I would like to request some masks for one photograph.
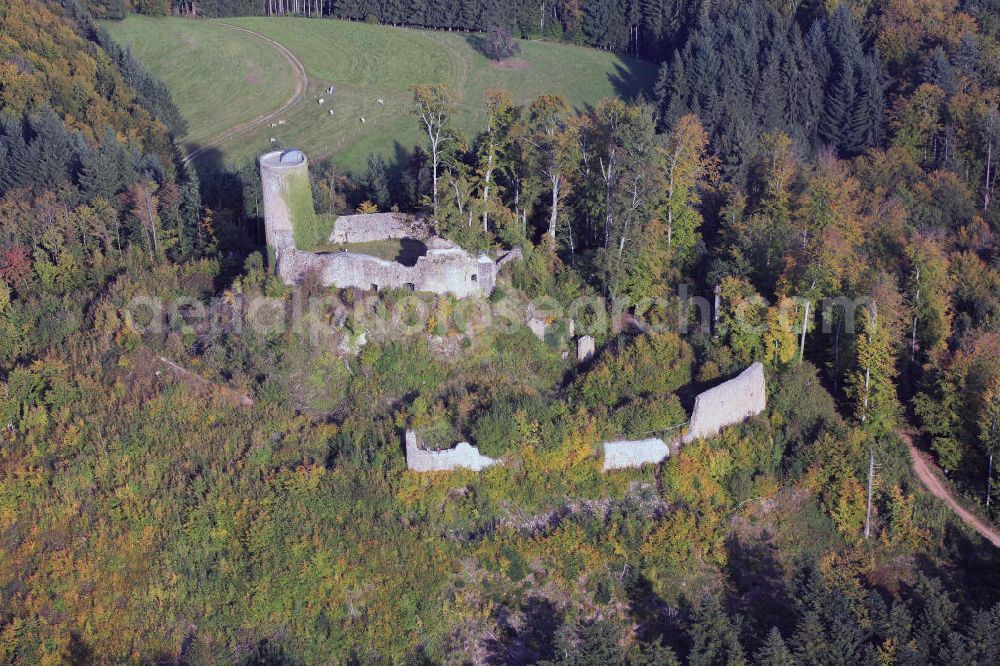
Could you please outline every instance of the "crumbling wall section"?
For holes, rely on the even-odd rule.
[[[293,249],[278,250],[278,271],[287,284],[297,284],[307,270],[319,271],[323,285],[341,288],[355,287],[362,290],[407,289],[453,295],[459,298],[491,293],[495,286],[496,265],[487,257],[476,259],[462,250],[429,250],[425,256],[419,258],[413,267],[369,255],[346,252],[337,252],[320,254],[297,251]]]
[[[407,429],[405,436],[406,459],[408,468],[413,471],[422,472],[451,471],[462,468],[479,471],[497,463],[498,460],[482,455],[477,448],[466,442],[460,442],[450,449],[442,451],[432,451],[424,449],[415,432]]]
[[[639,440],[624,440],[604,443],[604,471],[626,468],[639,467],[647,463],[658,464],[669,456],[669,446],[660,438],[650,438]]]
[[[743,421],[752,416],[762,413],[766,408],[766,385],[763,365],[758,362],[751,365],[738,376],[700,394],[696,398],[694,408],[687,433],[683,437],[682,442],[686,443],[718,434],[723,428]]]
[[[339,244],[367,242],[379,240],[411,238],[421,240],[429,239],[430,235],[426,221],[418,216],[395,212],[383,213],[344,215],[337,218],[330,240],[331,243]]]

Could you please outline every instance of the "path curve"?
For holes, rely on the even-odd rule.
[[[183,158],[183,163],[188,164],[204,152],[221,144],[234,137],[257,128],[269,122],[274,118],[286,112],[303,98],[306,92],[308,84],[308,78],[304,67],[300,60],[286,47],[281,43],[253,30],[213,19],[212,23],[249,34],[266,42],[277,50],[287,60],[294,70],[296,81],[295,89],[292,96],[278,109],[239,124],[222,132]]]
[[[931,494],[941,500],[966,524],[995,546],[1000,548],[1000,533],[987,523],[964,508],[954,498],[946,486],[936,474],[936,467],[926,454],[918,450],[914,444],[911,431],[900,429],[898,433],[908,448],[914,471],[921,482]]]

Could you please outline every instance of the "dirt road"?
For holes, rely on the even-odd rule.
[[[183,161],[185,165],[195,159],[206,151],[234,137],[257,128],[271,122],[275,118],[283,114],[300,101],[305,94],[308,84],[308,79],[303,65],[291,51],[280,43],[255,31],[219,21],[215,21],[219,25],[250,34],[266,42],[277,50],[290,64],[295,72],[296,82],[295,89],[292,96],[278,109],[232,127],[217,135],[186,156]]]
[[[966,524],[995,546],[1000,548],[1000,533],[984,521],[963,508],[953,497],[945,485],[936,474],[936,468],[926,455],[918,450],[913,442],[912,432],[900,429],[899,433],[909,451],[914,471],[922,483],[933,495],[941,500]]]

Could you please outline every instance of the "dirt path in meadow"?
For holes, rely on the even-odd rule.
[[[929,492],[942,501],[966,524],[995,546],[1000,548],[1000,533],[990,525],[961,506],[955,499],[937,473],[937,468],[927,455],[917,449],[913,442],[912,431],[901,429],[898,433],[906,445],[910,455],[914,472]]]
[[[250,34],[274,47],[292,66],[296,79],[295,89],[292,96],[278,109],[232,127],[217,135],[186,156],[182,161],[186,164],[190,162],[206,151],[215,147],[234,137],[270,123],[275,118],[285,113],[302,99],[307,89],[308,79],[303,65],[289,49],[280,43],[258,32],[242,27],[219,21],[212,21],[218,25]]]

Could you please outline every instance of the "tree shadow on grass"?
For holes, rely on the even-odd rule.
[[[641,97],[652,101],[654,93],[654,86],[657,74],[657,69],[653,64],[641,61],[637,59],[623,57],[615,66],[614,71],[608,74],[608,78],[614,89],[616,95],[626,100],[635,100]]]

